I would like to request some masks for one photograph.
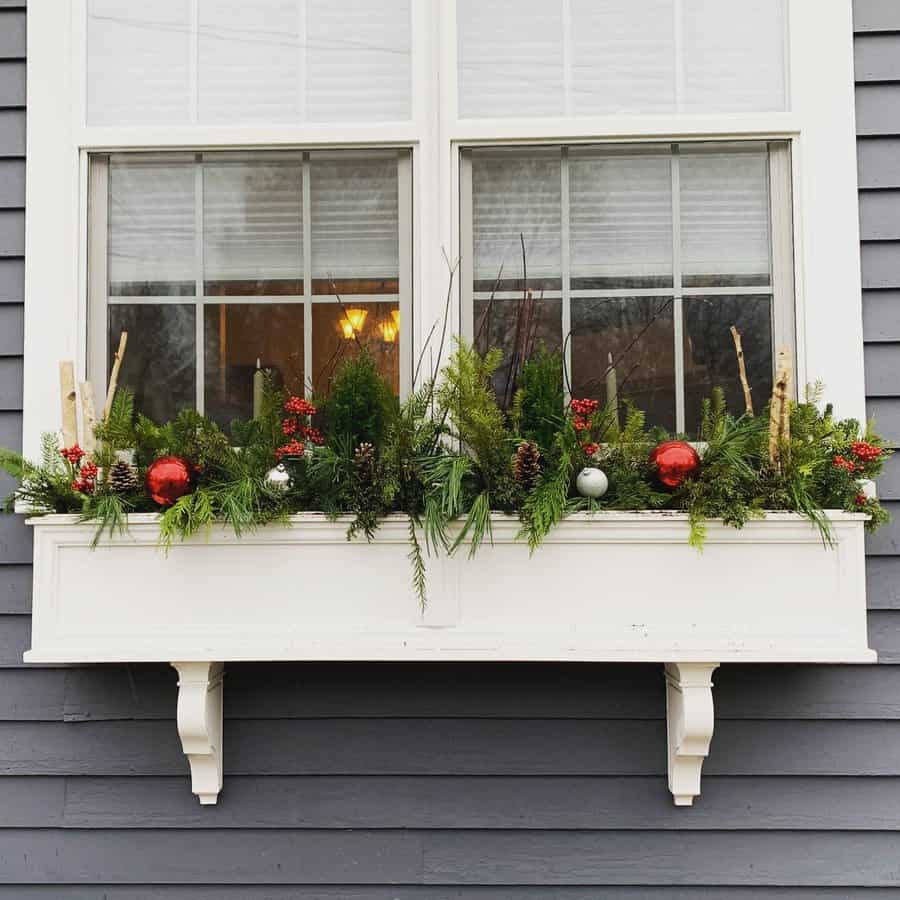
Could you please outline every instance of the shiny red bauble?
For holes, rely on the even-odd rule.
[[[183,459],[176,456],[165,456],[157,459],[149,466],[146,476],[146,484],[147,490],[154,502],[162,506],[172,505],[176,500],[190,491],[191,485],[191,466]]]
[[[685,480],[696,475],[700,467],[700,456],[691,444],[683,441],[668,441],[660,444],[651,452],[649,459],[650,465],[655,469],[658,480],[663,485],[669,488],[679,488]]]

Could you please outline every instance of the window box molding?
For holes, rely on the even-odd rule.
[[[665,663],[668,716],[670,787],[677,805],[690,805],[700,789],[700,771],[713,730],[712,671],[724,663],[869,663],[877,658],[867,643],[863,515],[829,511],[835,546],[825,548],[819,531],[798,514],[771,513],[739,530],[711,521],[702,555],[688,545],[688,516],[679,512],[575,514],[556,526],[534,557],[516,536],[521,525],[515,517],[493,515],[493,542],[469,560],[464,547],[453,558],[431,557],[428,567],[428,603],[423,611],[410,584],[406,517],[388,516],[372,543],[346,540],[347,521],[309,512],[238,538],[223,525],[161,551],[156,515],[131,515],[127,534],[104,538],[92,551],[96,525],[55,514],[30,520],[35,532],[33,643],[24,660],[33,663],[171,662],[179,671],[178,727],[202,804],[215,802],[221,782],[222,665],[236,661],[340,660],[345,661],[599,661]],[[602,571],[603,593],[584,592],[584,572]],[[303,589],[295,595],[288,588],[302,572]],[[767,573],[763,582],[742,576],[749,571]]]

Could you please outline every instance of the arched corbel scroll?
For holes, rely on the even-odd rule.
[[[190,765],[193,791],[202,805],[216,804],[223,782],[222,749],[223,723],[223,685],[224,667],[222,663],[200,662],[172,662],[178,673],[177,727],[182,746]]]
[[[665,665],[668,744],[668,775],[669,787],[676,806],[691,806],[695,797],[699,796],[702,765],[708,754],[714,727],[714,708],[712,692],[712,674],[719,663],[670,663]]]

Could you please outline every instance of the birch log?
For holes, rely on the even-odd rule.
[[[76,393],[75,386],[74,365],[72,361],[63,361],[59,363],[61,403],[61,420],[63,447],[71,447],[77,443],[78,439]]]
[[[113,365],[110,376],[109,385],[103,412],[103,421],[105,422],[108,418],[117,388],[119,373],[127,344],[128,332],[122,331],[120,337],[120,341],[118,349],[115,355]]]
[[[780,453],[780,447],[784,437],[785,420],[789,415],[788,392],[790,374],[787,351],[779,351],[778,362],[770,407],[769,440],[769,455],[771,464],[776,468],[780,467],[781,458]]]
[[[80,444],[87,454],[93,453],[96,448],[96,441],[94,430],[96,423],[96,408],[93,387],[90,382],[81,382],[79,388],[82,411],[82,424],[83,432]]]
[[[751,391],[746,372],[744,353],[742,346],[741,335],[733,324],[730,329],[734,342],[737,358],[740,380],[743,391],[745,403],[745,410],[746,414],[752,417],[754,414]]]

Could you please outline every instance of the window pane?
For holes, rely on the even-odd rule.
[[[589,397],[607,401],[607,377],[612,359],[619,401],[629,400],[646,412],[649,424],[660,425],[670,430],[675,430],[675,379],[673,305],[672,298],[603,298],[572,300],[572,393],[574,397]]]
[[[396,156],[364,156],[352,153],[331,157],[313,156],[311,163],[311,229],[313,294],[334,294],[333,281],[342,294],[364,293],[369,294],[398,293],[399,260],[398,167]]]
[[[404,121],[411,118],[411,0],[378,0],[306,0],[308,119],[315,122],[356,121]]]
[[[204,240],[205,294],[210,295],[303,295],[302,164],[298,159],[267,163],[262,161],[204,163]]]
[[[503,300],[475,299],[474,345],[479,353],[484,354],[494,347],[503,350],[503,361],[493,378],[493,386],[503,408],[508,409],[512,404],[523,362],[543,346],[550,351],[562,349],[561,300],[536,298],[532,295],[529,299]]]
[[[155,0],[151,3],[119,0],[89,0],[87,31],[87,118],[90,125],[174,123],[185,124],[189,119],[190,0]]]
[[[170,303],[165,305],[149,304],[118,304],[110,306],[108,312],[108,357],[111,367],[122,330],[129,332],[128,345],[119,376],[119,385],[134,391],[136,409],[159,423],[174,417],[180,409],[195,407],[196,360],[195,339],[195,307],[190,304]]]
[[[394,122],[411,120],[411,0],[186,0],[89,0],[87,16],[88,50],[86,57],[88,120],[90,125],[227,123]]]
[[[528,286],[536,292],[561,289],[561,160],[559,148],[547,151],[472,152],[474,274],[475,292],[490,292],[496,285],[499,290],[522,292],[523,262],[522,239],[524,239]],[[497,283],[502,268],[502,282]]]
[[[199,86],[200,120],[208,122],[262,121],[275,123],[297,121],[301,115],[300,75],[301,55],[300,12],[296,0],[202,0],[199,4],[200,27],[199,38]]]
[[[576,115],[593,115],[640,112],[668,112],[675,106],[675,55],[674,0],[571,0],[573,53],[572,78],[573,109]]]
[[[205,410],[207,415],[224,428],[235,418],[250,419],[253,414],[253,379],[258,359],[263,367],[273,372],[278,383],[293,393],[302,395],[304,388],[304,308],[302,303],[286,304],[207,304],[204,308],[205,348]]]
[[[459,115],[463,118],[521,117],[525,118],[630,113],[736,112],[784,110],[786,106],[785,0],[567,0],[460,0],[457,4],[458,80]]]
[[[109,227],[108,260],[109,292],[111,296],[186,296],[195,294],[194,167],[188,163],[112,163],[109,172]]]
[[[748,381],[751,387],[755,412],[760,413],[770,397],[773,384],[772,297],[743,295],[734,297],[684,298],[684,350],[685,354],[686,426],[689,433],[695,434],[699,426],[702,401],[718,386],[725,391],[729,410],[738,415],[744,412],[745,406],[743,392],[739,378],[737,359],[730,328],[733,324],[741,334]]]
[[[457,0],[459,114],[462,118],[561,115],[565,110],[563,50],[563,18],[561,0]]]
[[[397,303],[387,303],[355,302],[342,304],[327,302],[314,303],[312,309],[313,335],[313,351],[312,372],[314,393],[327,394],[332,379],[343,361],[357,355],[363,347],[371,354],[380,373],[391,385],[395,394],[399,395],[399,359],[401,322]]]
[[[667,148],[649,152],[633,152],[572,148],[569,159],[571,272],[573,289],[621,289],[672,288],[672,200],[671,151]]]
[[[683,0],[684,10],[683,40],[684,46],[685,110],[714,112],[779,111],[786,109],[785,72],[785,46],[786,24],[784,0],[755,0],[751,3],[741,0]]]
[[[683,284],[688,287],[727,286],[768,286],[770,282],[770,264],[768,166],[768,154],[764,146],[753,150],[733,146],[720,152],[700,148],[692,149],[683,145],[680,164]]]

